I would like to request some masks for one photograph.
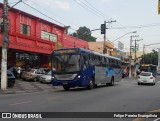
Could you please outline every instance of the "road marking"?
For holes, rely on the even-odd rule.
[[[156,121],[160,120],[160,118],[158,118],[152,121]]]
[[[156,109],[158,110],[149,111],[143,114],[151,113],[149,112],[155,113],[153,112],[157,113],[155,112],[160,112],[160,109]],[[143,121],[147,118],[137,118],[132,121]],[[158,121],[160,118],[156,119],[152,121]]]
[[[22,102],[14,103],[10,104],[11,106],[23,104],[31,103],[33,101],[25,101],[27,102]]]
[[[56,97],[50,97],[45,99],[49,99],[47,100],[58,98],[62,96],[58,96]]]

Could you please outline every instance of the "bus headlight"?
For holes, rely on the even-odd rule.
[[[53,77],[52,75],[52,79],[55,79],[54,75]]]
[[[79,75],[76,77],[79,79],[82,77]]]

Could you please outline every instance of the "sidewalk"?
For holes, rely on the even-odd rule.
[[[0,90],[0,94],[9,94],[24,93],[39,92],[44,91],[53,91],[54,87],[53,88],[52,84],[45,84],[38,82],[26,81],[20,80],[16,80],[16,82],[14,86],[15,87],[9,88],[8,89],[4,91],[5,90]]]

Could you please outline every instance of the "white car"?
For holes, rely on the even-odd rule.
[[[138,85],[143,84],[150,84],[155,85],[156,78],[155,78],[151,72],[141,72],[138,78]]]
[[[39,77],[39,81],[42,83],[51,83],[51,70],[47,72],[43,75]]]

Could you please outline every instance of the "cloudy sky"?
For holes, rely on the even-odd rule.
[[[128,50],[129,46],[130,36],[133,35],[139,35],[139,37],[133,39],[144,39],[138,42],[141,49],[144,44],[160,43],[160,15],[158,15],[158,0],[22,0],[27,4],[35,8],[39,11],[52,18],[50,19],[41,14],[34,10],[30,7],[26,5],[22,2],[15,6],[16,8],[34,15],[48,20],[62,26],[67,25],[71,26],[71,29],[68,31],[71,33],[78,29],[81,26],[85,26],[91,29],[91,30],[100,28],[100,25],[106,21],[116,20],[116,22],[109,24],[106,32],[108,40],[113,41],[122,36],[126,34],[128,35],[121,38],[114,42],[116,47],[119,40],[125,44],[125,49],[123,50]],[[97,37],[97,41],[102,41],[104,36],[100,34],[100,31],[94,31],[91,35]],[[8,0],[10,6],[14,5],[18,0]],[[148,49],[160,48],[160,44],[153,46],[148,46]],[[127,33],[137,31],[137,34],[127,34]],[[0,0],[1,4],[4,0]]]

